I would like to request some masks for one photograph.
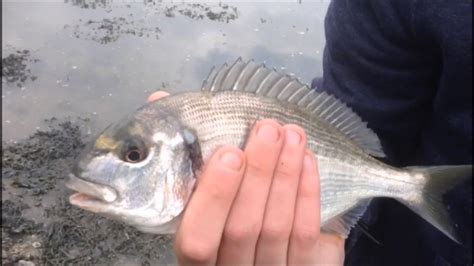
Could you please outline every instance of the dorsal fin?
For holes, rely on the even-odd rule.
[[[258,64],[251,60],[246,63],[240,58],[231,65],[225,64],[219,69],[212,69],[207,79],[203,82],[202,91],[208,91],[212,92],[223,91],[245,91],[260,96],[276,99],[280,101],[295,104],[301,109],[311,113],[326,121],[335,127],[355,142],[368,153],[377,157],[385,157],[380,141],[374,132],[367,127],[367,123],[362,121],[361,118],[342,102],[325,92],[319,92],[300,82],[291,76],[279,73],[274,69],[270,69],[262,64]]]

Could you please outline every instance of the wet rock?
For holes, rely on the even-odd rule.
[[[202,20],[206,18],[213,21],[224,22],[229,23],[229,22],[238,18],[238,12],[236,7],[225,4],[220,3],[217,5],[212,5],[201,3],[184,3],[184,4],[168,6],[164,7],[164,13],[166,17],[174,17],[178,14],[189,18],[195,20]]]
[[[110,0],[64,0],[65,3],[70,3],[75,6],[77,6],[81,8],[87,9],[106,8],[110,8],[112,1]]]
[[[11,85],[15,85],[20,88],[24,86],[27,80],[35,81],[38,78],[32,74],[30,68],[31,64],[38,62],[39,60],[32,57],[30,50],[18,50],[14,52],[8,52],[8,49],[2,52],[2,56],[4,54],[9,54],[2,58],[2,83]]]
[[[141,37],[155,37],[155,39],[159,39],[162,31],[157,27],[152,27],[148,26],[142,21],[137,21],[128,17],[121,17],[105,18],[101,20],[89,20],[85,22],[80,21],[73,26],[65,25],[66,29],[72,28],[72,32],[73,36],[79,39],[90,40],[103,44],[115,42],[121,37],[129,35]]]
[[[130,36],[160,39],[162,34],[160,28],[155,26],[151,26],[150,21],[146,21],[142,18],[136,18],[132,12],[126,16],[120,16],[95,20],[82,21],[82,18],[70,25],[65,25],[64,29],[70,31],[72,36],[79,39],[95,41],[101,44],[106,44],[118,41],[121,37]],[[153,0],[146,0],[142,2],[146,7],[147,11],[160,15],[171,18],[178,16],[183,16],[195,20],[203,20],[207,19],[212,21],[228,23],[238,18],[238,12],[236,7],[225,4],[187,3],[174,4],[169,2],[165,2]],[[87,9],[90,8],[101,7],[105,8],[109,11],[120,8],[131,8],[129,4],[121,5],[108,0],[65,0],[65,3],[71,3],[75,6]]]
[[[149,10],[153,10],[158,14],[163,14],[167,17],[176,17],[176,15],[182,15],[194,20],[200,20],[207,19],[215,21],[229,23],[229,22],[238,18],[237,8],[227,4],[219,3],[213,5],[209,3],[185,3],[175,4],[166,1],[158,0],[143,0],[142,2]],[[85,9],[90,9],[103,8],[110,12],[112,9],[123,8],[131,8],[131,4],[125,4],[115,3],[111,0],[65,0],[64,3],[70,3],[75,6]]]

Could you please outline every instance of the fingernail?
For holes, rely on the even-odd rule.
[[[220,157],[220,160],[222,164],[230,169],[235,170],[237,170],[236,171],[240,169],[242,165],[242,161],[241,157],[233,152],[227,151]]]
[[[258,137],[267,141],[273,142],[277,142],[279,138],[279,132],[276,126],[268,124],[264,124],[260,126],[257,131],[257,135]]]
[[[290,129],[286,129],[286,140],[288,144],[293,145],[297,145],[299,144],[301,140],[301,136],[297,132],[293,131]]]
[[[152,102],[164,97],[168,96],[170,94],[164,91],[157,91],[155,92],[150,95],[149,95],[147,100],[148,102]]]

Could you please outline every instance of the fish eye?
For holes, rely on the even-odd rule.
[[[142,139],[136,138],[129,138],[131,139],[126,139],[121,146],[120,153],[120,158],[124,161],[130,163],[138,163],[142,161],[146,158],[148,154],[148,150],[146,145],[144,141]]]
[[[143,160],[144,158],[144,154],[137,148],[132,148],[126,152],[124,159],[128,162],[131,163],[137,163]]]

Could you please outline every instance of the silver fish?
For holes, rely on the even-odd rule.
[[[283,124],[292,123],[301,126],[307,134],[309,148],[316,154],[321,178],[321,230],[327,232],[335,232],[346,237],[363,213],[372,198],[389,197],[398,200],[456,242],[457,236],[442,200],[443,195],[458,183],[472,175],[472,165],[395,168],[373,158],[385,156],[378,138],[352,110],[333,96],[310,89],[295,79],[252,61],[244,62],[240,58],[233,64],[212,70],[199,92],[189,92],[172,95],[144,106],[120,121],[107,127],[81,154],[72,172],[68,187],[79,192],[70,196],[70,203],[84,209],[120,220],[146,232],[160,234],[174,233],[195,185],[195,177],[202,165],[216,148],[224,144],[231,144],[244,147],[247,134],[255,121],[266,118],[276,120]]]

